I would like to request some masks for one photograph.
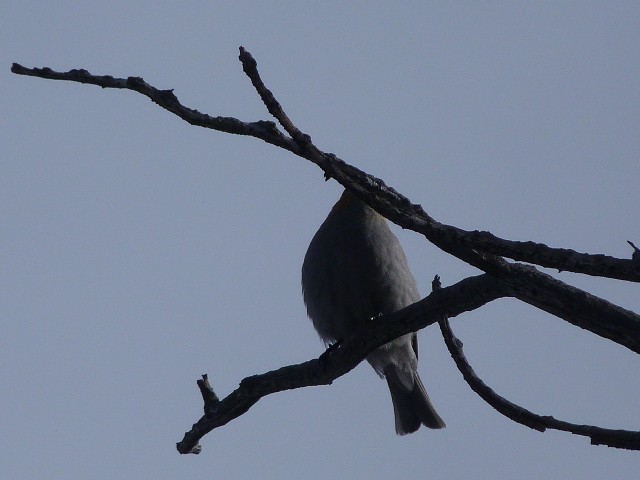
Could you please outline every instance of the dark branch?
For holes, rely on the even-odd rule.
[[[146,96],[159,106],[176,115],[190,124],[227,133],[254,137],[297,154],[299,149],[295,143],[280,132],[274,123],[269,121],[244,122],[232,117],[213,117],[182,105],[172,90],[160,90],[145,82],[141,77],[115,78],[111,76],[99,76],[90,74],[86,69],[74,69],[67,72],[57,72],[47,67],[28,69],[14,62],[11,69],[13,73],[41,78],[57,80],[63,80],[96,85],[103,88],[124,89],[135,91]]]
[[[323,169],[327,178],[332,177],[344,186],[358,194],[380,213],[401,226],[422,233],[432,242],[449,253],[456,254],[443,246],[454,244],[550,268],[597,276],[640,282],[640,264],[631,260],[619,259],[601,254],[595,255],[579,253],[569,249],[552,248],[540,243],[511,241],[502,239],[493,235],[489,232],[469,232],[437,222],[425,213],[419,205],[411,205],[408,199],[391,188],[386,186],[383,181],[354,168],[331,154],[322,152],[312,144],[310,136],[301,132],[290,120],[270,90],[265,87],[257,69],[257,61],[241,46],[240,59],[243,65],[243,69],[258,92],[268,110],[281,124],[303,151],[302,156],[315,163]],[[416,216],[415,221],[411,222],[407,220],[410,215]],[[422,230],[416,227],[422,224]]]
[[[268,110],[278,121],[295,142],[304,150],[304,147],[311,144],[311,138],[299,130],[288,117],[280,104],[269,89],[265,85],[259,75],[257,69],[257,62],[241,45],[239,59],[243,65],[243,70],[252,82],[254,87],[260,96]]]
[[[191,124],[228,133],[255,137],[273,145],[283,148],[316,164],[323,170],[326,178],[333,178],[357,194],[381,214],[400,226],[423,234],[430,241],[443,250],[460,258],[452,246],[465,247],[559,270],[630,281],[640,282],[640,262],[596,254],[579,253],[568,249],[551,248],[539,243],[510,241],[495,236],[488,232],[467,231],[437,222],[423,211],[420,205],[411,204],[409,200],[379,179],[348,164],[333,154],[320,151],[311,141],[310,136],[302,132],[293,124],[271,92],[264,84],[257,69],[257,61],[241,46],[240,57],[243,68],[269,111],[279,122],[291,137],[284,136],[271,121],[244,122],[231,117],[213,117],[183,106],[171,90],[160,90],[148,84],[141,77],[116,78],[109,76],[95,76],[84,70],[73,69],[67,72],[57,72],[47,68],[28,69],[14,62],[11,70],[16,74],[34,76],[47,79],[62,80],[93,84],[106,88],[129,89],[143,94],[160,106]]]
[[[592,445],[601,445],[632,450],[640,450],[640,432],[632,431],[607,429],[589,425],[579,425],[556,419],[551,416],[542,416],[534,413],[500,396],[479,378],[467,360],[463,352],[463,344],[453,333],[447,318],[443,316],[439,321],[441,331],[448,349],[456,365],[471,389],[496,410],[510,419],[538,431],[543,432],[548,428],[572,433],[578,435],[590,437]]]
[[[460,256],[464,261],[479,268],[497,278],[509,287],[510,295],[522,301],[578,326],[626,347],[635,352],[640,354],[640,315],[572,286],[566,284],[546,274],[540,272],[533,266],[507,262],[501,258],[486,254],[480,254],[474,251],[462,251]]]
[[[240,57],[243,68],[269,111],[292,138],[285,136],[272,121],[261,121],[246,123],[231,117],[213,117],[182,106],[171,90],[159,90],[137,77],[119,79],[108,76],[95,76],[82,69],[61,73],[48,69],[29,69],[13,63],[12,71],[17,74],[94,84],[106,88],[117,88],[137,91],[191,124],[235,134],[252,136],[296,154],[318,165],[324,172],[326,178],[334,178],[384,216],[400,226],[420,233],[442,250],[490,274],[494,279],[484,276],[469,280],[477,283],[482,304],[477,297],[469,304],[458,304],[459,313],[473,309],[498,297],[510,295],[640,353],[640,316],[561,282],[529,266],[507,263],[500,256],[565,271],[638,282],[640,278],[639,250],[630,242],[635,251],[630,261],[602,255],[591,255],[531,242],[517,242],[501,239],[487,232],[470,232],[437,222],[418,205],[414,204],[382,181],[348,164],[331,153],[322,152],[312,143],[311,138],[296,127],[260,77],[254,58],[241,46]],[[358,332],[336,348],[328,350],[320,359],[245,379],[237,390],[219,402],[205,378],[199,382],[205,403],[206,413],[178,445],[179,451],[196,453],[198,440],[209,431],[239,416],[265,395],[291,388],[329,383],[355,366],[374,348],[402,334],[420,329],[436,320],[437,315],[455,316],[452,311],[420,312],[422,317],[417,319],[410,312],[424,302],[433,301],[432,296],[396,314],[388,315],[372,323],[366,331]],[[593,431],[592,442],[610,437],[610,431],[593,427],[584,427]],[[451,287],[437,292],[452,292]],[[455,300],[464,301],[463,295]],[[612,441],[600,442],[612,445]]]
[[[525,242],[504,240],[488,232],[473,231],[468,233],[464,242],[470,247],[488,253],[538,265],[543,267],[556,269],[560,271],[568,271],[601,277],[617,279],[636,282],[640,282],[640,264],[631,260],[615,258],[608,255],[580,253],[571,249],[553,248],[543,244],[530,241]]]
[[[436,322],[444,315],[451,317],[476,309],[489,302],[507,295],[505,290],[501,284],[487,274],[465,279],[456,284],[433,293],[424,299],[399,311],[375,318],[372,322],[335,346],[331,347],[318,358],[296,365],[287,366],[274,371],[245,378],[237,389],[219,402],[206,400],[212,398],[213,391],[199,384],[205,403],[205,415],[192,428],[177,445],[179,453],[194,453],[200,439],[212,430],[225,424],[243,414],[263,397],[270,394],[296,388],[330,384],[337,378],[347,373],[358,365],[371,351],[397,337],[418,330]]]

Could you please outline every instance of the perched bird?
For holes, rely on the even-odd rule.
[[[421,299],[404,252],[397,238],[390,230],[385,219],[346,189],[313,238],[307,250],[302,268],[302,290],[307,311],[319,336],[328,344],[347,337],[355,330],[377,315],[394,312]],[[422,425],[435,429],[444,428],[445,424],[435,410],[417,372],[418,351],[416,333],[411,333],[395,339],[370,353],[367,359],[377,373],[387,381],[394,409],[396,434],[402,435],[414,432]]]

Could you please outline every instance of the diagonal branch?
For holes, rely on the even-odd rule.
[[[269,89],[265,85],[259,75],[257,68],[257,63],[250,53],[241,46],[239,58],[242,64],[243,70],[250,80],[266,106],[270,114],[276,118],[285,130],[291,137],[295,141],[298,146],[303,147],[311,144],[311,138],[299,130],[288,117],[281,105]]]
[[[385,185],[383,181],[351,166],[332,154],[322,152],[311,143],[311,137],[295,127],[271,91],[265,87],[257,69],[257,62],[244,48],[240,47],[240,58],[244,71],[249,77],[268,110],[283,126],[304,152],[300,155],[321,167],[325,172],[325,178],[334,178],[343,185],[356,193],[381,214],[400,226],[424,234],[426,238],[445,251],[457,256],[448,246],[453,244],[559,270],[631,281],[640,282],[640,262],[612,257],[600,254],[595,255],[575,252],[569,249],[552,248],[540,243],[511,241],[499,238],[488,232],[474,231],[470,232],[437,222],[423,211],[421,206],[411,204],[408,199],[393,189]]]
[[[441,289],[416,303],[396,312],[375,318],[370,324],[358,330],[350,337],[327,349],[319,358],[295,365],[288,366],[266,373],[245,378],[237,389],[220,401],[215,401],[213,391],[203,383],[206,379],[198,381],[205,403],[205,414],[192,428],[177,445],[179,453],[196,453],[200,451],[198,442],[206,434],[243,414],[263,397],[276,392],[309,386],[328,385],[357,366],[371,351],[397,337],[418,330],[436,322],[444,315],[451,317],[476,309],[491,301],[509,295],[503,285],[487,274],[465,279],[452,286]]]
[[[632,450],[640,450],[640,432],[633,431],[608,429],[590,425],[579,425],[560,420],[550,416],[542,416],[534,413],[502,397],[483,382],[477,375],[467,360],[463,352],[463,344],[453,333],[447,318],[443,316],[439,321],[441,331],[448,349],[456,365],[471,389],[496,410],[508,418],[516,422],[538,431],[543,432],[548,428],[590,437],[592,445],[601,445]]]
[[[636,282],[640,282],[640,261],[620,259],[605,255],[580,253],[567,249],[552,248],[540,243],[510,241],[495,236],[488,232],[468,231],[437,222],[424,211],[420,205],[413,204],[405,197],[379,179],[348,164],[333,154],[320,151],[311,141],[310,136],[302,132],[294,125],[272,93],[264,84],[257,69],[257,63],[250,53],[241,47],[240,59],[243,67],[270,113],[277,119],[291,137],[286,137],[271,121],[244,122],[231,117],[213,117],[182,105],[171,90],[160,90],[148,84],[141,77],[116,78],[109,76],[95,76],[84,70],[76,69],[65,72],[56,72],[49,68],[27,68],[14,62],[11,69],[13,73],[49,79],[71,81],[96,85],[105,88],[128,89],[141,93],[160,106],[191,124],[233,134],[251,136],[287,150],[316,164],[324,171],[326,178],[333,178],[347,188],[353,191],[385,217],[402,227],[424,234],[427,239],[443,250],[460,258],[450,246],[455,245],[498,255],[559,270]]]
[[[273,122],[269,121],[244,122],[232,117],[225,117],[219,116],[213,117],[182,105],[172,90],[160,90],[144,81],[141,77],[115,78],[108,75],[100,76],[91,74],[85,69],[75,69],[65,72],[58,72],[48,68],[27,68],[14,62],[10,70],[17,74],[55,80],[63,80],[95,85],[105,88],[132,90],[146,96],[159,106],[176,115],[190,124],[227,133],[254,137],[297,154],[299,149],[293,141],[281,133]]]
[[[640,353],[640,315],[565,283],[539,271],[533,266],[507,262],[502,258],[487,254],[481,254],[472,250],[460,252],[460,258],[495,277],[509,287],[511,296],[560,318],[572,324],[622,345],[637,353]]]
[[[474,231],[467,234],[466,243],[469,247],[488,253],[549,268],[553,268],[559,271],[569,271],[594,276],[638,282],[640,281],[640,262],[632,260],[615,258],[608,255],[580,253],[571,249],[553,248],[543,244],[530,241],[513,241],[502,239],[488,232]]]

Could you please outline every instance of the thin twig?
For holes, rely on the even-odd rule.
[[[248,76],[269,112],[275,117],[285,130],[298,145],[303,148],[311,144],[311,139],[309,135],[305,134],[298,129],[289,118],[280,104],[270,90],[264,84],[257,70],[257,62],[248,51],[241,46],[239,58],[242,64],[244,73]]]

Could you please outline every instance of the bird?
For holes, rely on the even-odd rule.
[[[349,191],[345,190],[313,237],[305,255],[302,267],[302,291],[307,313],[321,339],[329,346],[347,337],[374,317],[397,311],[421,299],[414,277],[409,268],[406,256],[397,238],[390,230],[386,219]],[[367,356],[367,360],[379,376],[386,379],[394,410],[395,430],[398,435],[413,433],[423,425],[431,429],[439,429],[447,426],[436,411],[425,389],[417,370],[418,354],[417,336],[414,332],[398,338],[376,349]]]

